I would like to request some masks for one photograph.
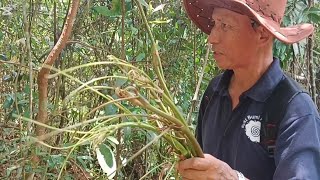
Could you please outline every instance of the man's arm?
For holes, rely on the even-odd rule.
[[[275,158],[276,170],[273,178],[277,180],[288,179],[320,179],[320,118],[310,97],[304,94],[295,98],[289,107],[286,115],[283,121],[281,122],[275,151]]]

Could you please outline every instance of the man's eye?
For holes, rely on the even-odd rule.
[[[227,24],[223,23],[221,23],[221,27],[224,29],[227,28]]]

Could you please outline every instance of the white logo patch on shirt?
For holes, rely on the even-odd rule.
[[[256,115],[248,115],[243,121],[243,123],[241,127],[244,129],[246,134],[249,139],[253,142],[259,143],[260,142],[260,138],[261,122],[261,117]]]

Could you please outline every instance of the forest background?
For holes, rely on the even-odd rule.
[[[134,102],[128,97],[122,97],[119,88],[127,88],[137,95],[137,90],[154,106],[179,119],[183,119],[192,132],[195,127],[199,102],[203,92],[210,79],[221,72],[216,66],[207,47],[206,36],[195,27],[186,16],[181,0],[73,0],[13,0],[1,0],[0,6],[0,177],[6,179],[105,179],[109,178],[120,179],[173,179],[177,176],[174,170],[174,162],[178,159],[174,142],[179,141],[180,136],[170,132],[169,138],[178,138],[170,143],[160,138],[176,127],[168,125],[166,121],[150,120],[158,118],[153,111]],[[303,85],[312,97],[316,105],[320,108],[320,42],[319,35],[320,11],[318,2],[311,0],[289,0],[282,26],[287,26],[304,22],[312,22],[317,29],[310,38],[292,45],[286,45],[275,40],[274,55],[280,58],[283,70]],[[142,81],[152,81],[152,88],[161,87],[154,91],[144,87]],[[45,86],[40,79],[49,78],[47,92],[40,88]],[[50,76],[40,71],[52,65]],[[63,28],[68,21],[69,37]],[[118,116],[127,113],[134,116],[134,120],[128,116]],[[155,131],[148,129],[147,124],[156,127]],[[67,12],[74,7],[73,17]],[[147,80],[142,77],[143,72],[147,76]],[[132,77],[140,80],[134,83]],[[40,117],[41,111],[45,116]],[[47,99],[42,95],[47,94]]]

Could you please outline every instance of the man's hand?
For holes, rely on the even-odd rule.
[[[178,164],[177,169],[180,174],[183,178],[183,180],[218,180],[222,179],[231,180],[238,180],[238,177],[236,171],[231,168],[228,164],[216,158],[209,154],[205,154],[203,158],[192,158],[181,161]]]

